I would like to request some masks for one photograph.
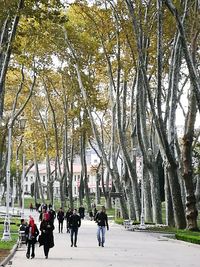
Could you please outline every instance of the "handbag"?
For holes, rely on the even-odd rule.
[[[44,244],[44,237],[41,233],[41,236],[40,234],[38,238],[39,246],[45,245]]]

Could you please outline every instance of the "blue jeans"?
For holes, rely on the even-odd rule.
[[[105,226],[98,226],[97,233],[97,239],[100,244],[104,244],[105,240],[105,230],[106,232]]]

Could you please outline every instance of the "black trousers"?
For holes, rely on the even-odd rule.
[[[31,257],[35,257],[35,241],[29,240],[27,244],[27,255],[30,256],[30,253],[32,247],[32,250]]]
[[[44,252],[45,256],[47,256],[48,258],[49,248],[50,250],[49,245],[46,241],[44,244]]]
[[[62,234],[63,230],[63,221],[58,221],[59,225],[58,227],[59,229],[59,234],[61,232]]]
[[[74,245],[72,244],[76,245],[77,242],[78,228],[79,227],[74,227],[70,229],[71,231],[71,244]],[[73,241],[73,237],[74,235],[74,239]]]

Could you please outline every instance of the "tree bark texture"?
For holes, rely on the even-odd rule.
[[[198,230],[197,221],[198,212],[196,206],[196,201],[193,182],[193,176],[192,155],[192,147],[194,131],[194,127],[196,116],[196,99],[192,89],[191,91],[190,101],[190,105],[188,107],[188,111],[185,128],[185,132],[183,138],[183,148],[182,152],[183,162],[183,178],[185,183],[186,195],[186,210],[187,228],[190,230]]]

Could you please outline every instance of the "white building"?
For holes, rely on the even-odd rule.
[[[97,165],[99,161],[99,160],[96,154],[92,149],[88,149],[86,154],[87,162],[88,187],[89,187],[91,193],[95,193],[96,191],[96,174],[93,167]],[[80,186],[81,168],[80,158],[79,157],[75,157],[73,167],[73,179],[72,184],[73,196],[76,197],[78,193],[78,187]],[[33,166],[25,178],[24,185],[24,191],[26,195],[31,194],[31,188],[33,185],[35,181],[35,167]],[[47,182],[48,184],[47,177],[46,164],[41,162],[38,166],[40,178],[44,194],[48,193],[47,192]],[[60,194],[60,185],[59,181],[54,181],[53,188],[54,186],[54,196],[59,198]],[[55,176],[54,172],[55,166],[53,162],[51,162],[51,166],[52,180],[54,180]]]
[[[72,181],[73,196],[77,196],[78,190],[79,185],[80,187],[81,168],[81,164],[74,164],[73,167],[73,183]],[[32,187],[35,181],[35,168],[33,167],[28,173],[26,177],[25,176],[24,186],[24,190],[25,194],[31,194],[31,185]],[[47,185],[48,181],[47,178],[46,165],[43,163],[39,164],[38,165],[40,179],[42,186],[44,195],[47,191]],[[87,165],[88,182],[88,186],[90,190],[91,193],[94,193],[96,190],[96,174],[91,169],[91,165]],[[55,180],[53,184],[55,197],[59,197],[60,193],[60,182]],[[54,170],[54,166],[55,165],[51,164],[51,172],[55,171]],[[54,180],[54,173],[52,176],[52,180]]]

